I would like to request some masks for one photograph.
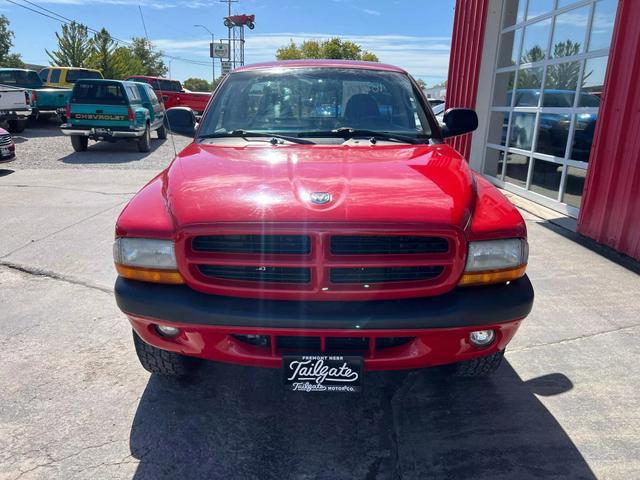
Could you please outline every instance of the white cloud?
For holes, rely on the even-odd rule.
[[[376,10],[370,9],[363,9],[362,11],[367,14],[375,16],[380,16],[381,14],[382,13]]]
[[[380,35],[345,35],[322,33],[304,33],[285,32],[281,33],[261,34],[250,33],[246,38],[246,47],[245,54],[247,63],[253,63],[274,60],[276,50],[290,41],[299,42],[309,39],[321,40],[330,38],[335,36],[358,43],[365,50],[375,53],[379,58],[381,62],[394,64],[405,69],[415,76],[424,79],[429,83],[434,83],[445,79],[447,74],[449,62],[450,38],[442,36]],[[156,39],[152,42],[168,54],[183,55],[196,59],[199,57],[208,58],[208,40],[186,40]]]

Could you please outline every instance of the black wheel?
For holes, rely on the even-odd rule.
[[[229,19],[225,19],[224,22],[224,26],[228,28],[230,28],[232,25],[231,21]]]
[[[10,120],[6,123],[8,123],[8,128],[11,133],[20,133],[24,131],[27,125],[28,121],[26,120]]]
[[[87,151],[88,145],[88,137],[83,136],[79,135],[72,135],[71,137],[71,141],[73,148],[76,152],[83,152]]]
[[[150,145],[151,141],[150,136],[150,129],[148,123],[147,125],[143,136],[138,139],[138,148],[139,152],[149,152],[150,150]]]
[[[489,375],[496,371],[501,364],[504,354],[504,350],[501,350],[490,355],[473,359],[471,360],[460,362],[452,366],[454,369],[453,375],[457,377],[484,377]]]
[[[252,22],[253,23],[249,23],[248,26],[249,29],[252,30],[255,28],[255,24]]]
[[[188,357],[169,351],[159,349],[146,343],[132,330],[134,343],[137,355],[142,366],[151,373],[171,377],[184,377],[194,372],[200,362],[198,358]]]
[[[166,129],[164,125],[161,126],[161,127],[157,129],[157,135],[159,139],[166,139],[167,137],[167,133]]]

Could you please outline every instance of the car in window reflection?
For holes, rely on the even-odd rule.
[[[571,113],[554,113],[540,112],[539,129],[536,152],[560,157],[564,157],[570,127]],[[538,89],[517,89],[514,105],[518,107],[537,107],[539,103],[539,96],[543,94],[542,103],[542,108],[572,108],[574,103],[575,91],[571,90],[546,90],[542,92]],[[571,159],[588,162],[597,116],[594,112],[576,113],[576,124],[573,142],[570,154]],[[512,125],[509,146],[527,150],[531,149],[535,123],[535,113],[515,112],[512,117]],[[579,107],[596,108],[600,106],[600,98],[598,94],[587,92],[581,92],[578,103]],[[502,140],[506,141],[508,117],[504,117]],[[507,96],[507,102],[511,103],[511,91]]]

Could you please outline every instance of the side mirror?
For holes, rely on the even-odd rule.
[[[163,122],[166,128],[173,133],[190,137],[195,137],[196,121],[196,117],[194,112],[190,108],[184,107],[174,107],[166,110]]]
[[[473,109],[459,108],[450,108],[444,114],[442,131],[443,137],[451,137],[471,132],[477,129],[478,125],[478,118],[476,113]]]

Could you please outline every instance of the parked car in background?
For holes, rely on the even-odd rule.
[[[71,142],[75,151],[80,152],[87,150],[89,140],[113,142],[123,140],[136,140],[140,152],[150,152],[151,131],[157,131],[158,138],[162,139],[166,138],[166,131],[163,124],[164,116],[164,108],[151,87],[147,84],[136,82],[109,80],[79,80],[75,86],[68,106],[66,115],[68,120],[61,127],[63,134],[71,137]]]
[[[15,145],[12,138],[11,134],[4,129],[0,128],[0,163],[4,163],[12,161],[15,159]]]
[[[42,82],[37,72],[32,70],[11,68],[0,68],[0,85],[17,87],[26,89],[30,96],[32,112],[31,113],[32,117],[37,117],[41,114],[53,114],[58,115],[64,122],[64,116],[65,108],[71,95],[71,89],[51,87],[46,87]]]
[[[194,139],[169,166],[132,198],[117,220],[114,258],[119,276],[115,286],[116,301],[133,326],[135,347],[142,366],[153,373],[170,376],[187,375],[200,359],[282,369],[286,389],[302,391],[358,391],[366,371],[411,369],[450,364],[458,376],[490,375],[500,365],[506,347],[533,306],[533,289],[525,273],[528,254],[526,224],[517,209],[489,182],[443,139],[475,131],[479,118],[469,109],[448,109],[440,128],[419,89],[403,69],[378,63],[325,60],[299,60],[242,67],[229,74],[216,93],[197,128],[191,110],[179,108],[166,111],[171,129]]]
[[[9,130],[14,133],[19,133],[23,131],[28,123],[28,119],[31,114],[30,95],[25,89],[14,87],[0,85],[0,124],[6,124]]]
[[[166,108],[179,107],[188,107],[195,111],[197,115],[201,115],[204,111],[211,97],[211,92],[193,92],[183,88],[182,84],[176,80],[171,80],[159,77],[145,76],[132,76],[126,79],[132,81],[148,83],[153,89]]]
[[[69,67],[47,67],[39,72],[40,79],[46,86],[68,88],[72,88],[77,81],[81,79],[102,79],[104,78],[102,74],[99,70],[83,68]]]

